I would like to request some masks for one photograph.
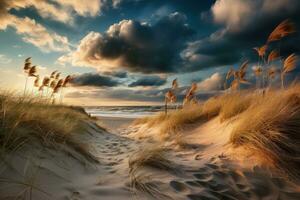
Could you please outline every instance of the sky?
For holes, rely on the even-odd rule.
[[[206,98],[222,91],[225,75],[230,67],[238,68],[244,61],[249,60],[247,79],[254,80],[252,68],[258,64],[258,57],[253,48],[264,45],[268,36],[277,25],[285,19],[290,19],[300,30],[300,0],[138,0],[0,0],[0,89],[22,92],[26,79],[23,70],[24,59],[32,56],[32,63],[38,66],[38,72],[41,77],[48,76],[52,71],[57,70],[61,72],[62,76],[73,75],[74,78],[64,93],[66,103],[78,105],[151,105],[162,104],[165,92],[171,87],[172,80],[177,78],[180,88],[178,93],[183,96],[189,86],[195,81],[198,85],[198,98]],[[292,53],[300,54],[300,36],[297,32],[285,38],[280,42],[269,43],[268,51],[279,48],[283,58]],[[290,76],[289,80],[295,79],[300,73],[299,67]],[[30,78],[29,83],[30,88],[34,79]],[[278,62],[275,66],[280,67],[282,63]]]

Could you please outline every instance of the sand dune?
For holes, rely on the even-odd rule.
[[[194,200],[235,199],[240,200],[255,199],[300,199],[300,187],[266,167],[252,156],[240,150],[234,150],[227,144],[234,123],[221,123],[217,117],[205,123],[194,124],[180,132],[180,137],[162,142],[158,134],[159,125],[150,127],[144,124],[130,126],[121,133],[108,132],[100,128],[95,123],[87,123],[88,128],[86,134],[81,134],[76,137],[91,146],[91,153],[96,157],[95,161],[88,160],[84,157],[70,149],[61,149],[51,150],[36,143],[24,146],[22,150],[7,155],[1,162],[0,199],[14,199],[19,196],[19,199],[68,199],[72,200],[79,199],[95,200],[144,199],[187,199]]]

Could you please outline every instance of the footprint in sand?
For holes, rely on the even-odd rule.
[[[190,189],[186,184],[176,181],[170,181],[170,183],[169,183],[172,188],[177,192],[186,192],[190,191]]]
[[[186,196],[191,200],[218,200],[218,198],[211,196],[213,195],[201,194],[191,194]]]
[[[209,164],[209,163],[205,165],[213,169],[218,169],[219,167],[220,166],[213,164]]]
[[[193,176],[200,180],[207,181],[212,180],[213,176],[211,174],[205,173],[195,173],[197,174],[193,174]]]

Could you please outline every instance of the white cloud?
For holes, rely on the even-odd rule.
[[[211,9],[215,23],[225,24],[228,30],[236,31],[246,26],[251,22],[254,22],[258,18],[262,16],[267,16],[270,14],[280,12],[289,12],[295,10],[299,4],[299,0],[217,0]]]
[[[38,47],[42,50],[47,52],[50,51],[68,51],[69,49],[69,43],[67,37],[65,37],[49,31],[43,26],[40,24],[36,23],[36,21],[27,17],[23,18],[19,18],[12,15],[9,15],[9,16],[11,20],[8,26],[10,26],[16,29],[17,34],[21,35],[23,40],[24,41]]]
[[[221,74],[217,72],[211,75],[211,76],[199,83],[198,84],[198,90],[201,91],[208,91],[217,90],[221,89],[223,80],[223,77],[220,75]]]
[[[45,27],[38,23],[34,20],[27,17],[22,18],[16,16],[9,13],[9,10],[13,8],[18,9],[23,8],[34,5],[37,10],[42,12],[46,15],[50,15],[54,17],[60,17],[61,14],[53,14],[60,11],[56,10],[52,10],[55,8],[49,4],[47,8],[45,1],[29,0],[23,0],[7,1],[3,0],[5,1],[0,1],[0,30],[4,30],[8,27],[11,27],[15,29],[17,34],[21,35],[24,42],[30,43],[38,47],[44,51],[48,52],[49,51],[69,51],[69,43],[67,38],[56,33],[49,31]]]
[[[98,15],[102,6],[102,2],[99,0],[87,0],[89,1],[83,0],[53,0],[56,2],[65,8],[65,9],[68,8],[73,10],[78,14],[82,16],[94,16]]]
[[[103,1],[105,0],[54,0],[50,1],[46,0],[0,0],[0,31],[8,28],[6,27],[12,27],[16,30],[17,34],[22,36],[23,41],[30,43],[38,47],[44,51],[69,51],[69,43],[67,38],[56,33],[49,31],[45,27],[38,23],[33,19],[26,17],[22,18],[14,15],[9,12],[12,9],[18,10],[28,8],[34,8],[42,18],[47,18],[65,23],[72,24],[74,19],[75,14],[86,17],[87,16],[95,16],[99,14],[103,5],[106,4],[115,8],[122,0]]]

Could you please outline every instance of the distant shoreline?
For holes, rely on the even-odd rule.
[[[125,128],[130,125],[133,121],[137,119],[138,118],[134,118],[118,117],[111,117],[97,116],[96,119],[97,119],[97,123],[102,127],[108,130],[113,132],[117,132],[121,129]]]

